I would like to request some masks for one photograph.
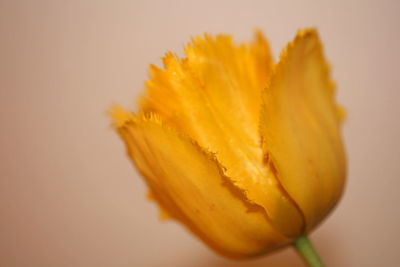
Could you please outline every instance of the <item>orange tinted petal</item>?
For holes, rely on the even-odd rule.
[[[260,206],[249,203],[242,191],[235,187],[228,178],[224,176],[222,168],[214,155],[206,152],[187,136],[179,133],[163,124],[157,115],[138,116],[131,114],[127,116],[117,116],[118,131],[126,145],[128,154],[144,177],[152,192],[153,196],[170,215],[184,223],[196,234],[212,247],[220,252],[229,256],[238,257],[252,255],[268,251],[288,243],[289,241],[271,226],[264,211]],[[121,124],[119,118],[125,118],[125,122]]]
[[[343,112],[339,112],[333,96],[334,88],[329,73],[329,68],[324,58],[322,48],[316,31],[312,30],[300,31],[293,43],[290,43],[282,55],[280,61],[272,78],[271,83],[263,93],[263,105],[261,114],[260,129],[263,140],[263,149],[269,160],[275,167],[278,178],[288,193],[299,206],[303,212],[307,222],[307,231],[319,223],[330,211],[334,207],[341,195],[345,179],[345,156],[339,130]]]

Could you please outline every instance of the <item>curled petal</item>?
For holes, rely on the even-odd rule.
[[[345,177],[345,157],[339,129],[344,113],[337,108],[334,99],[334,84],[330,79],[329,68],[324,58],[322,48],[316,31],[312,30],[299,31],[296,38],[284,51],[273,75],[270,84],[262,94],[263,103],[261,113],[260,130],[263,141],[263,150],[268,160],[276,169],[276,175],[283,187],[297,204],[305,216],[307,231],[316,226],[330,211],[335,205],[342,193]]]
[[[291,241],[272,227],[263,208],[248,201],[244,193],[234,185],[224,174],[223,168],[213,154],[206,152],[189,137],[165,125],[157,115],[143,115],[125,114],[119,109],[115,109],[113,113],[118,132],[124,141],[129,155],[143,176],[151,189],[152,195],[169,214],[184,223],[196,234],[216,250],[226,255],[234,257],[241,257],[260,253],[272,250]]]

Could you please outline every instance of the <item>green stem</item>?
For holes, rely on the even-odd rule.
[[[324,265],[321,260],[317,253],[313,247],[310,241],[306,236],[302,236],[297,239],[293,244],[297,251],[302,257],[305,262],[311,267],[324,267]]]

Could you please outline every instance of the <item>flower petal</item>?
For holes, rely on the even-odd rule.
[[[215,42],[210,36],[205,35],[204,39],[198,38],[184,50],[187,55],[188,67],[199,80],[211,106],[222,117],[231,128],[239,132],[243,132],[255,143],[259,142],[258,126],[259,118],[259,108],[261,104],[261,91],[266,86],[272,72],[273,64],[268,44],[260,32],[256,32],[255,42],[247,46],[243,45],[236,47],[233,43],[231,36],[222,35],[216,36]]]
[[[329,212],[341,196],[345,178],[345,156],[339,130],[343,112],[339,113],[333,97],[334,85],[329,76],[329,68],[324,58],[322,48],[316,31],[312,30],[299,31],[294,41],[288,45],[282,56],[273,76],[270,84],[263,93],[263,105],[261,113],[260,129],[263,140],[263,149],[269,161],[276,169],[276,174],[284,188],[304,213],[308,231],[318,224]]]
[[[184,59],[175,58],[172,54],[167,54],[164,59],[165,71],[152,66],[152,79],[147,83],[148,91],[148,97],[143,98],[141,105],[144,112],[153,112],[158,114],[170,125],[188,135],[201,146],[213,152],[218,160],[226,169],[225,174],[232,180],[235,185],[243,190],[250,201],[263,207],[267,213],[272,223],[280,232],[289,237],[294,237],[300,234],[304,228],[304,221],[301,213],[290,198],[284,193],[270,168],[263,163],[263,155],[258,128],[259,114],[259,108],[261,104],[261,91],[266,84],[272,68],[272,64],[267,43],[259,32],[253,45],[236,47],[229,36],[218,36],[215,40],[206,35],[204,39],[199,38],[186,48],[188,58]]]
[[[188,137],[164,125],[159,117],[155,115],[138,116],[131,114],[122,117],[120,108],[114,117],[117,121],[113,125],[119,125],[118,131],[125,143],[129,155],[145,179],[151,189],[153,196],[170,215],[184,223],[196,234],[212,247],[220,252],[229,256],[238,257],[256,254],[267,251],[288,243],[289,240],[276,231],[270,224],[264,210],[259,206],[248,202],[242,191],[236,188],[228,178],[224,176],[222,168],[212,154],[204,152],[199,146]],[[125,122],[121,123],[121,117]]]
[[[243,132],[246,138],[258,144],[259,140],[258,126],[259,118],[259,107],[261,103],[261,91],[266,86],[272,71],[273,64],[268,44],[261,33],[257,31],[255,41],[248,45],[235,46],[230,35],[219,35],[214,39],[208,35],[203,38],[198,37],[189,44],[185,50],[187,58],[181,60],[177,59],[170,53],[165,56],[164,60],[165,72],[151,65],[151,80],[146,83],[148,90],[148,96],[142,99],[141,106],[145,112],[155,112],[190,135],[195,135],[196,129],[187,128],[187,122],[191,120],[190,116],[196,116],[194,108],[202,108],[211,110],[213,114],[223,117],[227,126],[238,132]],[[202,125],[202,121],[195,122],[204,128],[208,125]]]

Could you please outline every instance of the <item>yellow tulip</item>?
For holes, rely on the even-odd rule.
[[[334,207],[342,194],[346,171],[345,156],[340,134],[342,113],[334,100],[334,84],[331,80],[317,32],[313,29],[300,31],[282,53],[278,64],[273,63],[266,40],[258,31],[252,43],[236,46],[229,35],[219,35],[214,38],[207,35],[195,39],[185,48],[186,58],[180,58],[168,52],[163,59],[165,70],[151,65],[150,80],[146,82],[147,92],[140,100],[140,110],[138,114],[115,107],[112,112],[114,126],[125,143],[128,154],[148,184],[152,196],[158,203],[165,214],[181,222],[216,251],[231,257],[245,257],[262,254],[294,242],[298,237],[306,235],[322,221]]]

